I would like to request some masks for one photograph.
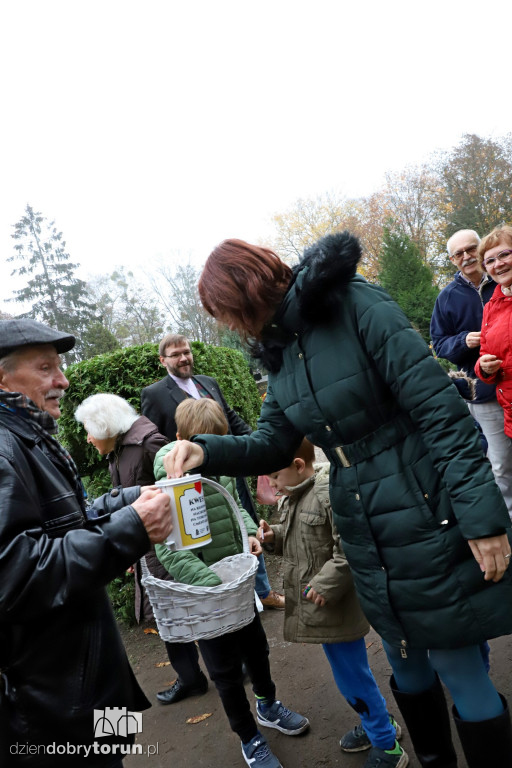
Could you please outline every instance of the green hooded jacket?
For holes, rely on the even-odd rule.
[[[242,534],[238,523],[231,507],[225,498],[219,491],[204,483],[203,488],[212,542],[204,546],[190,550],[172,551],[164,544],[155,544],[155,550],[159,560],[176,581],[187,584],[205,586],[215,586],[221,583],[220,578],[208,566],[225,557],[237,554],[243,551]],[[241,508],[234,477],[218,477],[213,479],[225,488],[234,499],[241,513],[248,535],[254,536],[257,530],[256,524],[245,510]],[[162,480],[167,476],[163,466],[163,456],[175,446],[174,442],[162,447],[155,456],[154,467],[155,480]]]

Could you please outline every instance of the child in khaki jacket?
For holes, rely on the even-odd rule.
[[[329,463],[314,466],[314,447],[304,438],[291,465],[268,476],[271,484],[282,498],[279,504],[280,524],[272,525],[261,519],[258,537],[265,547],[272,546],[277,553],[283,553],[285,602],[284,639],[288,641],[306,643],[322,643],[340,692],[360,716],[362,722],[342,737],[340,745],[344,751],[353,752],[371,749],[364,768],[406,768],[409,759],[396,740],[401,734],[400,728],[387,711],[385,702],[369,667],[364,636],[369,632],[369,625],[360,607],[353,583],[352,576],[333,522],[329,494]]]

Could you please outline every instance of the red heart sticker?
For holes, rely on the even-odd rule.
[[[197,493],[200,494],[202,493],[202,485],[201,481],[198,481],[194,483],[194,486]]]

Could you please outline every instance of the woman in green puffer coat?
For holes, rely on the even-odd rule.
[[[289,464],[303,435],[323,449],[331,463],[330,495],[335,519],[365,614],[382,637],[393,671],[392,686],[421,764],[446,768],[456,765],[446,708],[436,671],[450,690],[455,703],[455,720],[470,768],[508,763],[512,749],[512,734],[508,709],[487,676],[478,644],[512,631],[512,574],[507,570],[510,560],[510,522],[504,501],[481,451],[468,409],[399,307],[382,290],[355,273],[362,250],[356,238],[345,232],[327,236],[306,251],[303,260],[292,270],[269,250],[235,240],[224,241],[207,259],[199,284],[201,300],[210,314],[259,343],[252,345],[269,372],[269,386],[256,433],[246,437],[197,436],[169,454],[165,469],[173,477],[188,469],[241,474],[266,474]]]

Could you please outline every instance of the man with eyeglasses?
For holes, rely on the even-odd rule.
[[[216,380],[212,377],[201,375],[194,375],[194,360],[189,341],[182,335],[169,333],[159,343],[159,359],[161,364],[167,371],[168,375],[161,380],[143,389],[141,393],[141,413],[156,424],[159,431],[171,441],[176,440],[176,424],[174,416],[178,404],[188,397],[198,398],[209,397],[217,401],[222,407],[227,419],[231,433],[237,435],[251,434],[252,430],[228,405]]]
[[[480,342],[483,308],[493,295],[496,284],[483,270],[477,258],[477,249],[481,239],[474,230],[459,230],[451,236],[447,243],[447,249],[450,260],[459,269],[454,278],[440,293],[436,301],[431,321],[430,331],[434,350],[439,357],[447,359],[456,365],[470,377],[476,380],[476,397],[468,403],[468,407],[475,420],[480,424],[488,444],[488,456],[498,485],[504,497],[509,513],[512,518],[512,443],[504,434],[504,414],[496,399],[495,386],[477,379],[474,368],[480,353]]]

